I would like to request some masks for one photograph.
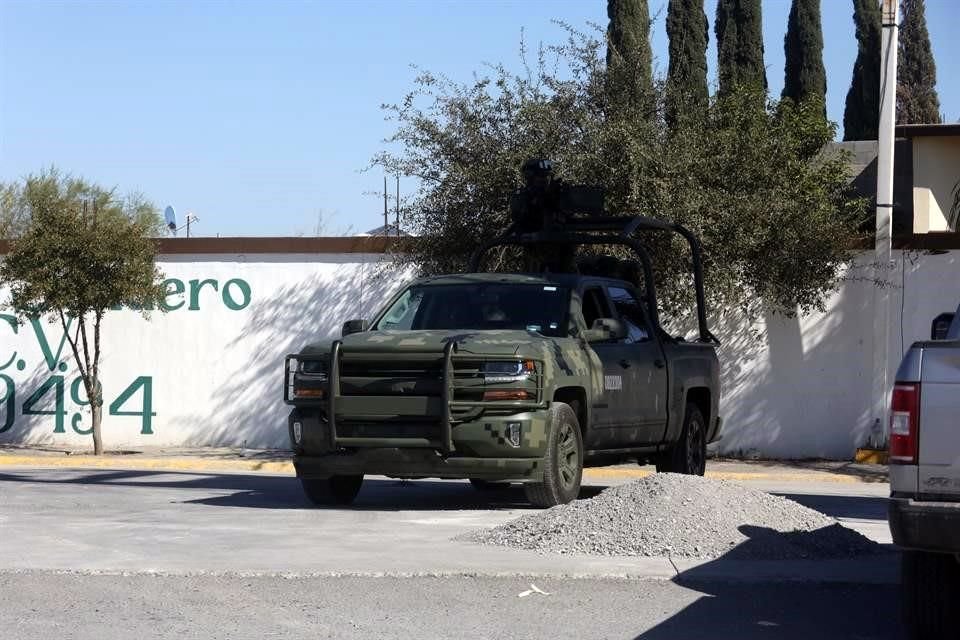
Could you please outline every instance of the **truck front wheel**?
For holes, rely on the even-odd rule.
[[[668,450],[660,454],[656,461],[657,472],[669,472],[701,476],[705,474],[706,454],[706,430],[705,421],[699,407],[693,403],[687,403],[685,411],[684,423],[679,440]]]
[[[580,428],[576,414],[567,404],[555,402],[551,404],[546,452],[543,459],[543,482],[523,484],[528,502],[538,507],[550,507],[570,502],[578,497],[582,476],[584,452]]]
[[[313,504],[319,506],[335,504],[342,505],[348,505],[352,503],[358,494],[363,482],[363,475],[338,475],[327,478],[300,478],[300,482],[307,497]]]

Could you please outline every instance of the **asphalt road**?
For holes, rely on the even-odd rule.
[[[353,509],[310,509],[295,478],[280,475],[8,468],[0,471],[0,520],[4,544],[0,545],[0,568],[55,570],[195,572],[293,572],[302,574],[417,575],[475,574],[674,577],[679,567],[712,576],[773,575],[890,582],[895,579],[895,564],[891,558],[811,562],[672,562],[665,558],[630,558],[544,555],[533,552],[456,542],[451,539],[473,529],[501,524],[529,510],[520,489],[492,495],[475,491],[467,482],[367,480]],[[885,485],[806,483],[771,488],[840,519],[881,542],[887,542]],[[583,496],[598,492],[600,487],[586,487]]]
[[[669,581],[635,580],[532,580],[546,595],[517,596],[530,588],[530,581],[516,578],[300,578],[216,576],[100,576],[0,573],[0,628],[6,638],[25,640],[59,638],[94,640],[173,638],[237,639],[290,638],[383,639],[556,639],[749,640],[757,639],[838,640],[898,638],[894,587],[798,584],[738,585],[724,583],[679,585]]]
[[[295,479],[288,476],[11,468],[0,470],[0,629],[7,638],[122,638],[139,637],[256,638],[277,637],[388,638],[897,638],[896,554],[832,561],[753,562],[720,560],[682,563],[665,559],[550,556],[452,541],[453,537],[470,529],[495,525],[527,511],[520,490],[485,496],[464,482],[368,480],[353,509],[310,509]],[[890,542],[885,522],[885,485],[804,482],[762,486],[824,511],[882,543]],[[547,593],[518,597],[532,582]]]

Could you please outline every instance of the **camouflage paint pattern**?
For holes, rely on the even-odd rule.
[[[569,319],[572,337],[548,337],[532,331],[508,330],[457,330],[365,331],[344,336],[340,342],[343,361],[387,363],[408,361],[415,356],[441,358],[446,346],[453,342],[452,367],[485,361],[532,360],[536,363],[536,400],[496,404],[503,411],[481,410],[487,403],[455,400],[451,401],[453,453],[447,457],[425,447],[350,447],[348,452],[331,452],[325,436],[321,405],[307,403],[296,405],[288,421],[299,474],[320,477],[336,474],[366,473],[396,476],[539,480],[542,476],[541,460],[545,454],[549,431],[549,405],[559,390],[580,389],[585,397],[587,414],[604,392],[604,366],[593,347],[579,337],[586,330],[578,290],[581,276],[535,276],[508,274],[470,274],[420,279],[410,285],[500,283],[563,285],[571,290]],[[717,390],[717,367],[704,366],[703,357],[716,363],[716,354],[711,346],[691,343],[679,345],[665,355],[678,361],[678,370],[671,369],[668,401],[672,407],[666,432],[677,438],[684,411],[675,411],[676,393],[690,387],[701,385]],[[377,396],[362,399],[377,416],[390,414],[391,396]],[[333,340],[305,346],[301,355],[330,357]],[[507,425],[517,422],[522,424],[519,447],[508,442]],[[454,390],[482,387],[482,382],[454,378]],[[302,441],[294,441],[292,424],[302,422]],[[373,327],[388,308],[403,294],[402,290],[371,323]],[[393,403],[409,407],[409,396]],[[351,419],[337,410],[337,422]],[[523,383],[512,383],[495,388],[516,388]]]

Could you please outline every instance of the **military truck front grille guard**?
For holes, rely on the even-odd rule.
[[[632,248],[640,258],[645,278],[645,295],[649,314],[656,327],[660,327],[651,259],[645,245],[631,236],[639,230],[673,232],[682,236],[690,246],[692,256],[699,335],[699,341],[719,344],[719,340],[709,331],[706,308],[701,244],[696,236],[682,225],[644,216],[577,217],[565,223],[563,230],[549,230],[526,233],[517,233],[515,224],[510,226],[504,234],[482,245],[472,256],[469,271],[473,273],[479,273],[482,260],[486,253],[496,246],[511,245],[527,246],[541,244],[593,245],[610,244],[619,244]],[[607,232],[596,236],[596,232]]]
[[[343,354],[341,340],[332,344],[327,377],[325,397],[299,398],[294,396],[298,362],[319,358],[294,354],[286,355],[285,362],[284,398],[286,403],[325,408],[331,448],[336,449],[345,446],[434,448],[446,455],[454,453],[453,426],[468,412],[470,420],[478,417],[481,411],[522,411],[547,408],[543,393],[542,371],[538,368],[534,375],[537,396],[534,400],[489,401],[481,400],[455,400],[457,363],[479,363],[490,359],[469,354],[456,354],[456,342],[447,343],[442,353],[441,394],[439,398],[424,396],[377,396],[367,395],[343,396],[341,386],[341,365]],[[412,413],[421,413],[436,420],[439,427],[439,439],[400,437],[346,437],[338,433],[338,421],[342,419],[345,412],[340,410],[340,406],[350,402],[349,414],[353,414],[355,407],[363,406],[363,415],[372,423],[387,419],[392,413],[377,414],[370,406],[382,399],[389,404],[393,413],[399,408],[410,407]],[[427,356],[440,354],[421,353],[417,354],[406,353],[405,356]],[[501,357],[497,360],[512,360],[513,358]]]

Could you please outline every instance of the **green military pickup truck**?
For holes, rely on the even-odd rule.
[[[640,216],[629,218],[594,218],[565,222],[563,228],[526,233],[514,228],[477,252],[470,273],[419,279],[403,289],[370,321],[346,322],[341,339],[311,345],[286,358],[284,399],[293,406],[288,422],[296,472],[312,502],[349,504],[356,497],[366,473],[401,478],[434,477],[468,479],[481,490],[501,481],[522,482],[529,502],[544,507],[570,502],[578,496],[583,468],[631,459],[654,462],[658,470],[703,475],[708,443],[719,439],[722,421],[718,414],[719,368],[714,339],[707,328],[699,245],[691,233],[679,226]],[[644,283],[577,273],[484,273],[480,267],[482,256],[496,245],[545,246],[613,243],[633,248],[641,258]],[[671,336],[660,326],[650,259],[643,245],[631,236],[638,230],[679,232],[691,243],[698,307],[699,337],[694,342]]]

